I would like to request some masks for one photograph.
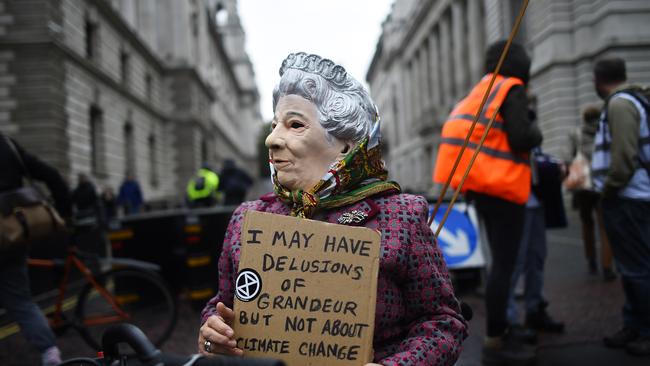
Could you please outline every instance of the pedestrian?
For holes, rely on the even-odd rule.
[[[119,205],[123,207],[124,213],[126,215],[134,214],[140,212],[143,202],[143,195],[139,184],[132,173],[127,173],[126,177],[120,187],[117,201]]]
[[[101,192],[100,199],[102,204],[102,208],[104,211],[104,216],[108,222],[109,221],[117,217],[117,200],[114,193],[112,186],[105,186]]]
[[[231,355],[242,355],[232,328],[235,275],[239,264],[240,238],[244,213],[250,210],[372,228],[381,234],[381,254],[379,261],[377,296],[373,345],[374,359],[370,365],[436,366],[453,365],[459,356],[467,325],[462,315],[440,250],[427,223],[428,205],[424,197],[400,193],[399,184],[387,180],[388,173],[382,162],[378,113],[367,91],[340,66],[319,56],[299,53],[288,55],[280,69],[281,78],[273,93],[273,129],[266,139],[275,191],[256,200],[244,203],[237,208],[228,226],[219,263],[219,293],[204,307],[198,341],[201,354],[221,353]],[[351,213],[357,213],[359,219],[352,222],[344,220]],[[329,114],[320,113],[321,108],[328,108]]]
[[[74,218],[75,222],[90,222],[97,224],[101,215],[100,202],[94,185],[86,174],[80,173],[78,176],[78,184],[72,192],[72,200],[74,211]]]
[[[604,223],[618,271],[622,279],[625,301],[623,309],[623,329],[603,339],[607,347],[625,347],[628,353],[635,355],[650,355],[650,214],[650,114],[650,89],[627,83],[625,62],[619,58],[607,58],[597,61],[594,67],[595,88],[598,95],[605,101],[596,135],[592,164],[593,181],[595,189],[602,194],[602,208]]]
[[[219,190],[225,195],[223,205],[238,205],[244,201],[249,187],[253,184],[253,180],[250,177],[244,170],[240,169],[232,159],[226,159],[222,170],[219,176],[220,180]]]
[[[54,366],[61,362],[60,350],[56,345],[56,338],[49,326],[47,320],[31,297],[27,265],[27,247],[25,246],[8,253],[3,253],[0,257],[0,307],[5,308],[9,317],[18,323],[21,331],[32,346],[36,348],[41,355],[42,365],[47,366]],[[57,170],[26,151],[17,143],[0,132],[0,189],[0,195],[13,191],[21,187],[23,179],[27,176],[45,183],[54,198],[58,212],[63,216],[69,218],[71,214],[71,206],[70,193],[67,185]]]
[[[193,177],[188,182],[186,190],[186,199],[189,207],[193,208],[204,207],[211,207],[217,204],[218,200],[218,190],[220,181],[219,177],[208,163],[203,163],[201,167]]]
[[[585,108],[582,114],[582,124],[570,137],[570,142],[574,158],[571,163],[569,175],[563,184],[572,192],[572,205],[579,213],[581,224],[583,245],[588,267],[590,273],[594,274],[598,272],[596,249],[596,227],[600,241],[600,262],[604,281],[610,281],[617,278],[612,269],[612,254],[609,242],[604,227],[600,202],[600,194],[594,190],[591,180],[591,163],[594,138],[597,130],[600,117],[600,107],[593,105]]]
[[[491,256],[485,294],[487,326],[487,332],[483,347],[482,360],[485,365],[510,364],[529,364],[535,361],[535,349],[524,345],[508,327],[507,308],[511,282],[525,223],[525,206],[531,190],[531,170],[529,164],[529,153],[532,148],[541,144],[542,135],[536,123],[530,120],[528,114],[528,99],[526,91],[531,61],[522,45],[513,43],[506,57],[471,137],[468,147],[451,181],[451,187],[457,188],[490,118],[498,111],[494,125],[488,133],[484,144],[462,188],[467,200],[475,203],[480,218],[486,229]],[[486,74],[474,87],[470,93],[456,105],[443,127],[433,179],[435,183],[444,184],[450,175],[452,168],[489,84],[506,41],[500,41],[488,47],[485,63]]]
[[[546,209],[553,211],[553,216],[558,217],[564,216],[563,212],[556,213],[558,205],[553,205],[553,201],[562,200],[561,194],[562,166],[560,161],[542,153],[540,148],[535,148],[531,154],[531,169],[533,170],[532,189],[526,205],[524,227],[515,268],[512,279],[508,307],[508,318],[510,326],[524,338],[533,343],[536,339],[536,331],[559,333],[564,332],[564,323],[553,319],[547,312],[548,302],[543,295],[545,262],[547,255],[546,228],[547,230]],[[515,288],[522,274],[524,278],[524,305],[526,313],[524,327],[520,323],[518,307],[515,298]],[[547,191],[555,191],[555,199],[548,199]],[[548,186],[556,186],[556,190]],[[561,203],[559,208],[563,210]]]

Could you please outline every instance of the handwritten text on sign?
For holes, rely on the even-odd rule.
[[[362,365],[371,360],[380,241],[380,234],[376,231],[358,227],[351,227],[292,217],[250,211],[245,214],[241,237],[241,253],[236,285],[236,296],[234,308],[236,314],[235,331],[238,347],[244,350],[244,356],[259,356],[282,359],[290,366],[305,365]]]

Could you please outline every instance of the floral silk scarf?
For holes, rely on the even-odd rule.
[[[317,210],[335,208],[349,205],[380,193],[399,193],[401,189],[396,182],[386,181],[388,173],[381,158],[380,131],[379,117],[376,116],[371,133],[347,153],[345,157],[332,165],[330,169],[316,185],[307,191],[299,190],[291,191],[282,186],[277,179],[277,174],[271,163],[271,174],[275,192],[279,198],[292,207],[291,215],[296,217],[311,218]]]

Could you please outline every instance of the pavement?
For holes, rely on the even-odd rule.
[[[566,330],[563,334],[540,333],[538,343],[538,356],[537,365],[570,366],[580,365],[599,366],[611,365],[632,366],[650,365],[650,357],[637,357],[629,355],[623,350],[606,348],[602,344],[602,337],[618,331],[621,327],[621,311],[624,299],[620,280],[605,282],[601,274],[589,274],[582,246],[579,219],[573,212],[569,212],[569,228],[558,230],[547,230],[547,240],[548,254],[545,267],[545,296],[550,304],[547,310],[554,319],[564,321]],[[485,308],[483,296],[480,289],[459,296],[473,308],[474,316],[470,322],[469,337],[465,340],[462,354],[456,366],[476,366],[480,365],[482,343],[485,332]]]
[[[550,303],[548,310],[552,316],[566,322],[566,332],[562,334],[540,334],[537,365],[586,365],[593,366],[610,365],[633,366],[650,365],[650,357],[639,358],[627,355],[623,350],[612,350],[602,346],[602,337],[619,330],[623,297],[620,281],[604,282],[601,275],[589,275],[583,254],[578,219],[570,214],[570,226],[566,229],[548,231],[548,258],[546,263],[545,294]],[[473,308],[474,317],[470,322],[469,336],[456,366],[469,366],[480,365],[481,346],[485,327],[485,311],[483,298],[479,290],[458,294],[461,298]],[[163,352],[187,354],[196,352],[196,341],[199,327],[200,313],[185,300],[181,299],[178,324],[170,340],[161,347]],[[0,366],[39,365],[40,357],[27,343],[20,334],[10,332],[0,333]],[[56,340],[66,359],[74,357],[90,357],[95,354],[71,328]],[[5,322],[4,331],[8,329]]]

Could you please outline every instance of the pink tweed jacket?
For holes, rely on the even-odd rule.
[[[407,365],[411,366],[436,365],[453,365],[459,356],[462,342],[467,335],[467,323],[460,314],[459,302],[456,298],[443,257],[427,224],[428,205],[424,197],[405,194],[372,197],[353,205],[319,213],[314,219],[338,224],[338,219],[343,213],[359,210],[368,214],[364,220],[356,224],[380,231],[382,235],[378,283],[374,340],[375,362],[385,365]],[[233,214],[226,233],[219,263],[219,290],[216,296],[209,301],[202,313],[202,323],[215,312],[216,303],[220,301],[232,308],[234,292],[234,282],[238,267],[240,248],[240,235],[244,211],[253,210],[288,215],[291,209],[273,194],[269,194],[256,201],[244,202]]]

